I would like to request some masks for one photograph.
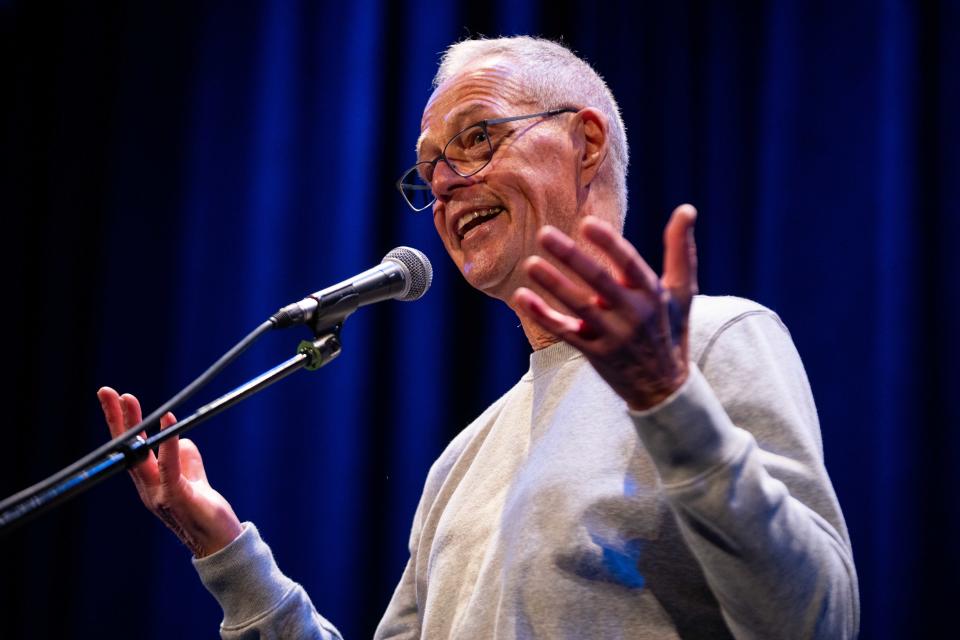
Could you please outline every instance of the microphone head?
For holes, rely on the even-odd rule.
[[[421,298],[429,288],[432,282],[432,266],[427,256],[417,249],[401,246],[393,249],[384,257],[383,261],[391,261],[404,267],[408,273],[406,292],[395,299],[403,301],[411,301]]]

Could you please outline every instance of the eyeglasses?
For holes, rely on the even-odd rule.
[[[577,109],[567,108],[561,108],[533,114],[484,120],[471,125],[454,135],[445,145],[440,155],[428,162],[419,162],[405,172],[395,184],[410,207],[416,212],[425,210],[437,201],[431,185],[435,168],[438,162],[442,160],[453,172],[462,177],[469,177],[478,173],[490,163],[495,149],[494,140],[498,136],[489,128],[506,123],[526,119],[541,117],[550,117],[565,113],[575,113]]]

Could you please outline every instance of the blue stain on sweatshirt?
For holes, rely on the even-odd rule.
[[[618,542],[616,546],[602,540],[597,535],[591,535],[593,540],[602,550],[603,565],[611,577],[621,584],[634,588],[642,588],[645,583],[644,576],[639,572],[638,566],[644,543],[643,539],[633,539],[622,543]]]
[[[638,487],[636,478],[629,474],[624,477],[623,486],[623,495],[627,497],[635,497],[638,493]]]
[[[646,541],[640,538],[623,541],[614,536],[607,539],[595,533],[590,533],[590,539],[596,546],[586,545],[564,553],[558,553],[555,557],[555,562],[558,569],[587,580],[618,584],[631,589],[643,589],[646,582],[639,569],[639,563]]]

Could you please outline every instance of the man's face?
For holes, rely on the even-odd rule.
[[[471,285],[495,297],[506,300],[517,287],[525,283],[520,265],[524,258],[535,253],[535,234],[547,222],[569,233],[573,230],[577,211],[577,153],[570,134],[570,114],[549,118],[538,118],[499,125],[490,129],[494,150],[491,162],[480,172],[467,178],[457,175],[442,160],[436,164],[432,184],[437,200],[433,207],[434,223],[448,253]],[[464,128],[481,120],[535,113],[544,110],[524,97],[523,88],[507,62],[488,61],[477,67],[464,70],[437,88],[423,113],[419,160],[425,161],[435,159],[450,138]],[[483,214],[464,226],[459,223],[474,213]]]

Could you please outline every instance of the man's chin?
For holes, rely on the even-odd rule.
[[[461,272],[467,282],[474,288],[492,297],[506,301],[512,292],[507,282],[510,271],[503,263],[495,259],[487,260],[479,256],[475,258],[467,258],[461,266]]]

